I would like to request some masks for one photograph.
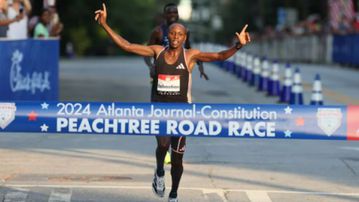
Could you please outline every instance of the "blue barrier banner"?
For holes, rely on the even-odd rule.
[[[332,54],[333,62],[343,64],[359,65],[359,59],[358,55],[359,47],[358,48],[359,40],[359,35],[357,34],[350,34],[348,35],[334,35],[333,40],[333,52]]]
[[[49,100],[54,101],[58,100],[59,54],[59,40],[38,40],[28,39],[30,40],[0,41],[0,100],[4,101],[21,100]]]
[[[359,41],[359,34],[357,34],[353,36],[353,40],[354,42],[352,44],[352,64],[359,65],[359,59],[358,55],[359,51],[359,45],[358,47]]]
[[[0,103],[0,132],[51,133],[94,134],[105,135],[112,134],[117,135],[170,136],[251,138],[310,139],[337,140],[359,140],[359,106],[321,106],[257,105],[215,104],[198,104],[134,103],[116,103],[40,102],[19,102],[17,103]]]

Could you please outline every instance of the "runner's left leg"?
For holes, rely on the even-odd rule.
[[[172,184],[172,188],[169,197],[172,198],[177,198],[177,193],[179,186],[180,181],[183,173],[183,158],[185,150],[186,138],[184,137],[172,137],[171,142],[172,151],[171,158],[171,170]]]

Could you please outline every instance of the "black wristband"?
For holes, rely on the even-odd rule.
[[[238,51],[241,47],[242,49],[242,44],[239,42],[238,41],[235,45],[235,47]]]

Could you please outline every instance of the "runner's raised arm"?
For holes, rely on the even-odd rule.
[[[205,62],[222,61],[227,59],[232,56],[241,48],[245,45],[250,42],[250,36],[248,32],[246,32],[248,25],[245,25],[241,32],[239,33],[237,32],[236,34],[238,41],[236,44],[229,49],[220,52],[214,53],[202,52],[199,50],[193,50],[193,54],[192,59],[197,60],[199,60]]]
[[[105,4],[104,3],[102,4],[103,8],[102,9],[95,11],[95,19],[103,28],[114,42],[122,49],[127,52],[133,53],[142,56],[150,56],[152,57],[156,55],[162,48],[162,46],[155,45],[147,46],[131,43],[115,32],[113,30],[107,23],[107,9]]]

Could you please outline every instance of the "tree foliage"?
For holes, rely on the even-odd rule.
[[[327,0],[318,0],[314,1],[308,0],[295,1],[291,0],[226,0],[222,7],[217,8],[223,20],[223,29],[217,32],[215,40],[217,42],[227,43],[233,38],[236,31],[240,31],[245,24],[249,24],[249,31],[259,31],[267,25],[275,26],[277,19],[277,9],[280,7],[289,7],[297,9],[301,20],[313,13],[317,13],[321,15],[323,19],[326,17],[326,6]],[[62,53],[67,42],[73,42],[77,55],[117,55],[121,53],[119,49],[115,47],[104,31],[100,28],[94,20],[94,11],[101,8],[102,1],[77,0],[58,0],[58,8],[61,19],[64,24],[64,31],[62,35]],[[108,7],[109,16],[108,21],[112,28],[131,42],[142,43],[146,43],[152,30],[155,25],[155,17],[162,12],[163,6],[168,3],[178,3],[180,0],[134,0],[130,1],[126,0],[103,0]]]
[[[101,8],[102,1],[74,0],[62,0],[58,2],[58,9],[61,19],[64,24],[64,31],[62,35],[62,51],[63,53],[67,42],[70,42],[74,44],[75,50],[77,55],[109,55],[121,53],[119,49],[115,47],[99,25],[94,20],[94,11]],[[154,17],[160,12],[161,12],[164,5],[171,1],[161,0],[106,0],[105,2],[107,6],[109,15],[108,18],[108,22],[113,29],[122,35],[131,42],[141,43],[145,43],[148,39],[151,31],[155,25]],[[170,2],[178,2],[178,0]]]

